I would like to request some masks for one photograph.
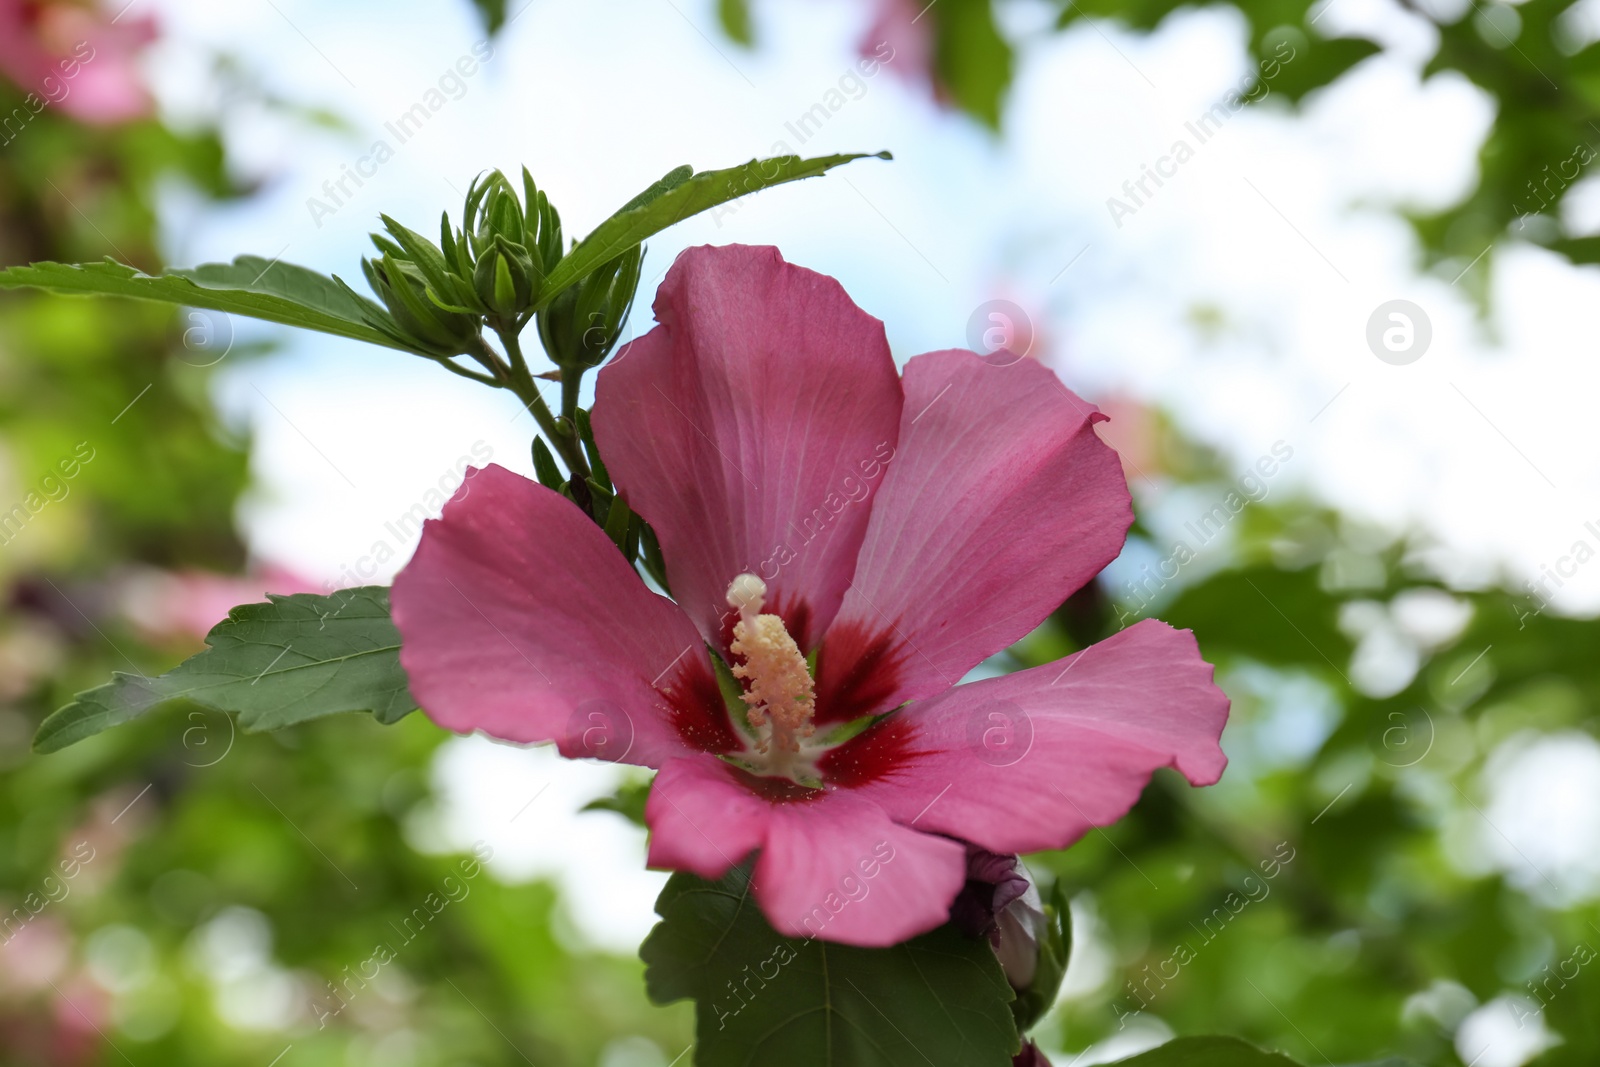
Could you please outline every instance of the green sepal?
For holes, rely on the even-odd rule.
[[[579,407],[574,414],[574,420],[579,438],[582,443],[595,479],[608,487],[614,484],[602,459],[597,445],[594,439],[590,411]]]
[[[1071,947],[1071,930],[1070,907],[1058,879],[1051,889],[1049,899],[1043,903],[1045,924],[1038,943],[1038,959],[1034,976],[1028,988],[1018,992],[1012,1008],[1019,1031],[1026,1032],[1048,1013],[1053,1006],[1066,970]]]
[[[536,475],[540,483],[551,490],[560,491],[566,480],[559,468],[552,453],[542,438],[536,436],[532,443],[532,454]]]
[[[625,555],[633,514],[623,497],[614,494],[607,508],[604,531]]]
[[[660,547],[658,538],[653,529],[647,523],[641,527],[640,546],[640,559],[647,573],[662,589],[670,594],[670,589],[662,551]]]
[[[643,520],[637,514],[633,514],[630,520],[623,550],[624,557],[631,562],[638,558],[644,525]]]
[[[380,218],[388,231],[404,251],[404,258],[416,265],[427,285],[442,295],[450,294],[453,288],[447,262],[441,250],[430,241],[401,224],[386,214],[380,214]],[[375,245],[379,240],[378,235],[373,235]]]
[[[591,477],[583,479],[591,500],[594,504],[596,516],[603,515],[615,496],[614,491],[609,487],[601,484]]]

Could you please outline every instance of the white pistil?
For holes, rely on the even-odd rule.
[[[744,661],[731,667],[734,676],[747,684],[742,698],[748,706],[747,718],[758,734],[752,761],[768,771],[793,776],[799,769],[801,740],[813,734],[814,686],[804,656],[778,615],[761,613],[767,586],[754,574],[740,574],[729,586],[726,601],[740,612],[740,620],[734,627],[730,651]]]

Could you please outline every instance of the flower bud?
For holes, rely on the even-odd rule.
[[[473,271],[474,287],[486,307],[495,307],[502,317],[519,314],[540,297],[544,279],[564,254],[560,216],[524,167],[522,199],[506,175],[496,170],[474,181],[466,197],[459,247],[466,259],[477,261]],[[495,278],[502,268],[496,263],[496,253],[509,259],[505,269],[510,275],[516,303],[515,313],[498,309],[511,306],[511,302],[495,299]]]
[[[987,938],[1009,982],[1018,995],[1012,1006],[1020,1029],[1027,1029],[1051,1008],[1065,970],[1068,952],[1065,904],[1057,890],[1050,905],[1044,904],[1036,887],[1030,882],[1017,856],[993,853],[968,844],[967,882],[951,906],[950,921],[970,936]]]
[[[371,287],[383,302],[405,336],[416,344],[418,350],[433,355],[452,356],[469,350],[479,339],[480,323],[476,315],[444,309],[430,292],[422,273],[413,263],[399,258],[392,252],[386,252],[379,261],[362,259],[363,270]]]
[[[643,249],[636,245],[561,292],[537,317],[540,338],[550,358],[560,366],[594,367],[605,361],[619,341],[638,286]]]
[[[504,320],[513,320],[528,308],[532,296],[531,261],[524,250],[497,236],[485,254],[480,257],[474,269],[474,289],[483,306],[493,314]]]

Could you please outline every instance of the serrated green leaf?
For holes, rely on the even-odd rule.
[[[158,678],[116,673],[110,683],[85,692],[43,721],[34,739],[35,752],[53,752],[136,717],[165,702],[184,699],[236,715],[246,732],[273,730],[336,712],[365,711],[387,725],[417,709],[398,659],[400,636],[390,617],[387,587],[361,587],[323,596],[304,594],[270,597],[270,602],[238,606],[206,636],[209,647]]]
[[[735,167],[698,173],[672,184],[681,167],[601,224],[560,261],[550,273],[535,310],[548,306],[555,296],[607,262],[664,229],[711,208],[765,188],[821,175],[830,169],[863,158],[892,159],[888,152],[844,154],[808,159],[792,155],[752,161]],[[656,191],[664,183],[670,187]]]
[[[646,205],[665,193],[681,185],[695,174],[692,166],[686,164],[675,168],[634,197],[620,208],[617,213],[627,212]]]
[[[407,351],[384,310],[337,280],[300,266],[243,255],[230,264],[206,264],[190,270],[175,270],[152,276],[115,261],[77,265],[43,262],[0,271],[0,288],[37,288],[73,295],[113,295],[214,310],[327,333]]]
[[[781,937],[767,924],[750,893],[748,867],[740,867],[715,884],[681,872],[673,876],[656,904],[662,919],[642,946],[648,995],[660,1005],[688,997],[697,1001],[695,1063],[704,1067],[894,1067],[1008,1067],[1020,1044],[1010,1009],[1013,994],[988,943],[946,926],[892,948],[871,949]]]

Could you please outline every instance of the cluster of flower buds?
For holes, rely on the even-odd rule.
[[[474,181],[466,196],[461,229],[452,229],[447,213],[442,215],[438,245],[387,216],[382,216],[387,233],[371,235],[381,257],[362,261],[367,279],[406,335],[426,354],[447,357],[472,351],[478,344],[484,322],[499,332],[519,333],[543,295],[545,278],[564,254],[561,224],[558,213],[524,167],[521,198],[511,181],[497,170]],[[595,283],[591,277],[575,288],[583,289]]]

